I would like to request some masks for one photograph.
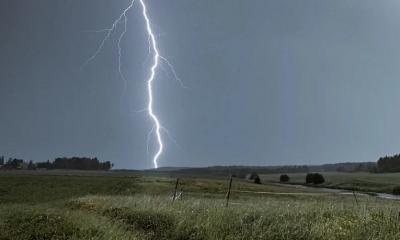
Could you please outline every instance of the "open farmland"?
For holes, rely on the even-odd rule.
[[[259,185],[234,178],[229,206],[225,208],[228,179],[208,179],[182,178],[178,187],[179,193],[183,188],[183,198],[172,202],[171,197],[174,191],[176,179],[171,177],[162,177],[125,173],[111,173],[97,174],[82,172],[45,172],[33,174],[8,172],[0,174],[0,240],[43,239],[268,239],[400,239],[399,209],[400,202],[380,199],[370,196],[359,196],[357,204],[352,196],[323,193],[313,189],[295,189],[268,183]]]

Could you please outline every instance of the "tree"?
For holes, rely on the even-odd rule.
[[[49,169],[51,168],[51,164],[49,160],[45,162],[38,162],[36,163],[36,167],[40,169]]]
[[[282,175],[280,175],[280,182],[288,182],[290,179],[288,175],[284,174]]]
[[[315,173],[314,175],[314,179],[313,183],[316,184],[321,184],[325,182],[325,181],[324,177],[320,174],[319,173]]]
[[[111,162],[108,161],[104,162],[100,162],[97,158],[79,157],[74,157],[70,158],[64,157],[62,158],[56,158],[52,164],[51,162],[51,169],[65,169],[86,170],[110,170],[112,166]]]
[[[261,184],[261,180],[259,176],[256,172],[251,172],[253,173],[248,174],[246,177],[247,180],[252,181],[257,184]]]
[[[108,171],[109,170],[112,168],[112,165],[110,161],[106,161],[106,162],[99,163],[99,170],[104,170]]]
[[[246,179],[249,180],[254,180],[257,176],[258,178],[258,174],[255,172],[251,172],[253,173],[247,174]]]
[[[393,156],[389,156],[381,157],[377,162],[377,168],[378,172],[384,173],[385,172],[400,172],[400,154],[398,154]]]
[[[4,156],[1,156],[0,159],[0,165],[4,165]]]
[[[33,162],[32,160],[30,161],[29,161],[27,169],[30,170],[36,170],[36,166]]]
[[[306,176],[306,184],[314,183],[313,182],[314,178],[314,174],[312,173],[308,173]]]
[[[257,184],[261,184],[261,180],[259,176],[257,175],[254,179],[254,183]]]
[[[317,184],[321,184],[325,182],[325,180],[323,176],[321,174],[317,173],[308,173],[306,176],[306,184],[311,184],[309,183]]]
[[[5,163],[4,168],[5,169],[13,170],[16,169],[21,169],[23,162],[23,160],[21,159],[15,159],[9,158],[7,162]]]

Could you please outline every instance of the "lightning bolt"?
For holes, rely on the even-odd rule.
[[[95,59],[102,50],[107,40],[111,37],[112,33],[116,30],[119,23],[121,23],[121,22],[123,18],[124,25],[124,29],[120,35],[118,39],[117,48],[118,46],[118,68],[119,74],[124,83],[123,93],[125,93],[127,86],[127,81],[122,72],[122,64],[121,60],[122,54],[121,42],[123,39],[127,31],[127,25],[128,19],[126,15],[128,11],[132,8],[136,0],[132,0],[128,7],[124,9],[124,10],[119,17],[115,20],[110,28],[103,29],[99,30],[92,30],[89,32],[95,32],[100,33],[105,32],[106,34],[105,36],[92,56],[86,60],[82,66],[83,67],[85,66]]]
[[[147,32],[149,36],[152,50],[154,53],[153,61],[155,61],[151,67],[151,73],[149,79],[147,80],[148,94],[149,99],[148,100],[148,113],[154,123],[155,127],[155,132],[159,148],[153,158],[154,167],[158,169],[158,160],[163,150],[163,144],[161,134],[161,126],[159,121],[153,110],[153,82],[155,78],[155,73],[157,68],[158,68],[160,56],[159,53],[156,40],[152,30],[149,18],[147,12],[147,8],[143,0],[139,0],[142,6],[142,13],[145,20]]]
[[[150,68],[150,75],[147,80],[147,87],[148,101],[147,108],[145,109],[153,123],[151,130],[148,135],[148,139],[154,133],[156,137],[158,148],[152,159],[155,168],[158,168],[158,161],[163,151],[164,147],[161,131],[165,131],[169,137],[168,131],[161,125],[159,120],[153,109],[153,85],[156,75],[156,73],[161,61],[167,65],[175,79],[178,80],[182,87],[186,88],[181,80],[178,76],[172,64],[164,57],[160,55],[155,35],[151,26],[151,22],[149,17],[145,0],[139,0],[142,10],[142,14],[145,21],[145,27],[148,37],[149,47],[149,54],[153,54],[152,59],[152,64]],[[121,43],[127,31],[127,24],[128,20],[127,16],[127,12],[134,6],[135,0],[132,0],[127,8],[125,8],[119,17],[115,20],[110,28],[89,31],[92,32],[105,33],[105,36],[100,43],[93,55],[84,62],[83,67],[95,59],[102,50],[107,40],[109,40],[113,32],[118,28],[118,24],[124,23],[123,29],[118,38],[117,44],[118,48],[118,71],[121,78],[124,82],[124,94],[127,86],[127,81],[122,71],[122,61],[121,63],[122,52]]]

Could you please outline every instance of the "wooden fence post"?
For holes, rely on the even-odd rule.
[[[228,191],[226,197],[226,207],[228,207],[230,195],[232,184],[233,177],[231,174],[229,185]]]
[[[358,206],[359,206],[357,197],[354,189],[353,190],[353,195],[355,199],[355,201],[357,205]]]
[[[177,190],[177,189],[179,182],[179,177],[178,179],[177,177],[176,182],[173,198],[173,201],[175,201]]]

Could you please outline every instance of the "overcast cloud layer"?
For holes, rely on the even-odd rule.
[[[400,152],[400,138],[400,80],[400,2],[396,0],[352,0],[346,1],[296,0],[147,0],[148,8],[158,40],[161,53],[169,59],[188,88],[182,88],[173,78],[167,67],[158,74],[155,84],[155,110],[177,144],[165,135],[166,147],[160,161],[160,166],[253,165],[311,164],[347,161],[375,161],[379,156]],[[146,114],[138,111],[146,106],[146,90],[145,79],[148,75],[149,60],[146,34],[139,3],[128,13],[129,27],[123,43],[123,71],[128,81],[127,94],[122,96],[123,82],[117,73],[117,32],[95,60],[81,69],[83,62],[92,55],[105,33],[92,33],[86,30],[108,28],[124,7],[128,6],[129,1],[87,0],[43,0],[37,1],[15,0],[1,0],[0,8],[0,155],[41,161],[61,156],[94,156],[114,162],[117,168],[151,168],[152,146],[146,154],[146,138],[152,124]]]

